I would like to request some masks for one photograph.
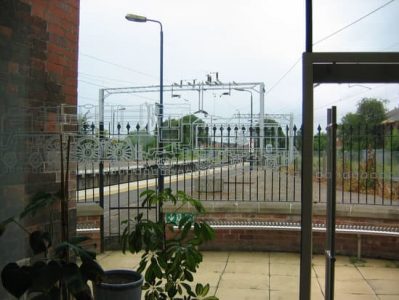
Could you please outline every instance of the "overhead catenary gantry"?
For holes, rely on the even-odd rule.
[[[163,85],[163,93],[169,92],[173,95],[178,97],[178,95],[173,93],[186,92],[198,92],[198,110],[194,113],[202,113],[207,114],[203,107],[204,92],[211,91],[223,91],[228,94],[235,90],[246,90],[254,92],[259,95],[259,107],[260,107],[258,120],[261,137],[264,133],[265,101],[265,86],[263,82],[254,82],[240,83],[234,82],[224,83],[218,80],[213,82],[209,77],[208,80],[204,82],[197,82],[196,80],[190,81],[180,81],[180,83],[176,83],[169,85]],[[117,88],[104,88],[99,90],[99,120],[100,124],[104,124],[104,103],[106,98],[112,95],[119,94],[132,94],[155,93],[159,92],[161,86],[157,85],[153,85],[151,86],[125,87]],[[261,138],[259,147],[261,152],[264,150],[264,142]]]

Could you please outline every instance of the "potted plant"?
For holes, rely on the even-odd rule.
[[[18,298],[26,294],[29,299],[43,300],[66,299],[73,297],[78,300],[92,299],[92,293],[87,281],[91,280],[95,282],[100,281],[104,274],[103,268],[95,261],[96,253],[82,248],[81,243],[89,239],[85,237],[73,237],[69,232],[68,186],[69,166],[70,138],[67,143],[66,170],[64,174],[64,164],[62,136],[60,136],[60,146],[61,178],[60,191],[56,193],[39,192],[31,199],[29,203],[20,214],[8,218],[0,223],[0,237],[4,234],[8,226],[14,224],[18,226],[29,235],[29,244],[32,251],[32,256],[27,263],[12,262],[5,265],[1,272],[1,278],[3,286],[9,293]],[[46,218],[50,219],[48,231],[38,230],[30,231],[24,226],[22,221],[28,216],[32,217],[41,210],[46,210]],[[53,221],[54,209],[57,205],[60,209],[61,236],[57,238],[60,242],[53,246]],[[77,258],[81,258],[78,264]]]
[[[169,203],[173,210],[172,213],[177,214],[184,208],[191,206],[196,213],[200,214],[206,212],[200,201],[193,198],[181,191],[174,193],[168,188],[160,192],[149,190],[142,192],[140,196],[144,198],[142,203],[143,207],[148,206],[159,205],[161,213],[157,223],[143,218],[142,213],[133,220],[125,220],[126,227],[123,232],[121,240],[123,252],[142,253],[138,273],[144,273],[144,281],[145,300],[156,299],[183,299],[192,300],[196,299],[217,300],[216,296],[207,296],[210,285],[198,283],[194,286],[194,276],[203,258],[199,248],[204,243],[214,238],[214,231],[205,221],[197,221],[192,214],[180,214],[181,218],[177,220],[165,220],[161,208]]]
[[[105,273],[101,281],[97,281],[93,286],[94,298],[97,300],[117,299],[120,300],[141,300],[141,290],[143,283],[143,278],[141,274],[133,270],[127,269],[115,269],[113,270],[108,270],[103,273]]]
[[[49,209],[55,201],[59,200],[58,194],[42,193],[38,193],[19,215],[11,217],[0,223],[0,236],[4,233],[7,227],[11,224],[15,224],[29,235],[29,244],[32,251],[32,257],[27,264],[22,264],[15,262],[8,263],[1,271],[1,278],[3,286],[9,293],[18,298],[25,294],[31,299],[68,299],[68,295],[72,296],[76,299],[92,299],[91,290],[87,283],[89,279],[95,282],[100,280],[103,275],[103,271],[99,264],[95,261],[96,254],[83,248],[80,244],[89,239],[85,237],[74,237],[63,240],[55,246],[52,245],[53,240],[52,233],[48,231],[37,230],[30,232],[23,226],[21,220],[30,215],[35,215],[37,211],[43,208]],[[74,258],[70,254],[80,258],[79,265]]]
[[[89,279],[95,282],[100,280],[103,275],[103,271],[99,264],[95,261],[96,253],[82,248],[81,243],[89,239],[85,237],[72,237],[61,241],[55,246],[52,245],[53,239],[52,233],[48,231],[37,230],[30,232],[23,226],[21,220],[30,215],[34,215],[40,210],[46,208],[50,210],[54,202],[60,199],[58,194],[44,193],[42,192],[35,195],[30,202],[20,214],[9,218],[0,223],[0,237],[4,233],[7,227],[12,224],[16,224],[18,226],[29,235],[29,244],[32,251],[32,257],[28,263],[20,265],[16,261],[6,264],[1,272],[1,279],[3,286],[9,293],[18,298],[26,293],[30,299],[68,299],[68,295],[72,296],[76,299],[92,299],[91,291],[87,283]],[[76,263],[76,257],[80,257],[80,263]]]

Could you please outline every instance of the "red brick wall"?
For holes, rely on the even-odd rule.
[[[80,231],[76,234],[79,236],[83,236],[88,237],[91,239],[87,241],[82,245],[86,248],[95,251],[98,253],[102,252],[101,251],[101,237],[100,230],[92,231],[86,230],[82,230],[84,231]],[[78,228],[101,228],[101,215],[94,215],[92,216],[78,216],[76,220],[76,221]]]
[[[206,244],[203,249],[222,250],[239,250],[262,251],[275,251],[296,252],[300,252],[300,231],[261,230],[257,229],[217,229],[215,240]],[[361,238],[361,252],[363,257],[373,257],[399,259],[399,237],[380,236],[370,235],[363,235]],[[202,219],[217,221],[251,221],[300,222],[300,216],[279,214],[272,215],[257,213],[258,214],[244,213],[209,213]],[[336,250],[337,254],[353,256],[357,255],[358,236],[353,234],[348,234],[338,233],[336,236]],[[399,227],[399,220],[362,218],[338,217],[336,223],[339,224],[349,224]],[[326,237],[326,233],[316,232],[313,235],[313,249],[314,253],[323,254],[325,249]],[[313,222],[325,224],[325,216],[315,216]]]
[[[59,128],[55,118],[56,112],[54,108],[62,104],[77,105],[77,73],[78,51],[79,9],[79,0],[0,0],[0,117],[1,121],[0,132],[0,158],[3,156],[4,146],[9,147],[8,143],[16,133],[23,135],[33,133],[58,132]],[[0,171],[0,220],[20,212],[31,196],[38,191],[57,191],[60,185],[56,181],[56,173],[31,173],[28,169],[18,168],[4,175]],[[26,235],[17,229],[10,229],[0,240],[0,249],[12,249],[12,251],[0,251],[0,270],[5,263],[24,257],[31,252],[27,250]],[[18,161],[23,161],[32,154],[27,150],[27,141],[20,141],[13,144],[12,151],[16,153]],[[41,226],[49,222],[49,215],[48,211],[37,216],[27,223],[33,229]],[[75,203],[71,198],[70,205],[70,224],[74,224],[76,216]],[[55,228],[59,228],[59,204],[54,215],[56,219]],[[6,299],[4,292],[0,286],[0,299]],[[42,108],[48,109],[45,114],[38,114]],[[0,160],[0,168],[4,169],[4,163]],[[13,194],[8,193],[13,190]]]
[[[62,103],[77,105],[77,72],[78,48],[79,0],[5,0],[1,2],[0,17],[0,83],[2,88],[1,92],[8,105],[17,104],[23,104],[30,106],[50,105],[55,106]],[[16,103],[11,101],[13,99],[18,101]]]

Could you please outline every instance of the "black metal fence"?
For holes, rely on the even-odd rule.
[[[182,190],[191,195],[205,201],[290,202],[300,202],[301,156],[301,132],[295,125],[292,129],[276,126],[267,128],[261,133],[258,126],[218,124],[209,126],[204,124],[193,129],[197,134],[191,137],[191,145],[174,141],[166,142],[160,158],[161,150],[156,148],[157,137],[137,126],[133,132],[128,124],[126,132],[122,134],[118,123],[118,133],[114,135],[109,134],[103,141],[99,141],[94,126],[86,126],[84,138],[87,140],[81,143],[81,151],[91,155],[88,163],[83,159],[78,165],[78,201],[98,201],[98,164],[101,150],[105,161],[105,190],[108,196],[118,194],[118,206],[123,207],[120,201],[120,194],[126,194],[127,207],[140,207],[139,194],[144,189],[156,189],[158,168],[164,176],[166,187]],[[397,205],[399,196],[399,153],[395,147],[399,143],[395,128],[391,126],[371,130],[366,128],[343,128],[341,125],[338,129],[337,144],[337,203],[388,205]],[[326,167],[326,136],[320,125],[314,139],[314,202],[325,202],[327,172]]]
[[[121,229],[120,222],[141,213],[148,218],[157,219],[157,207],[141,207],[140,193],[145,189],[158,189],[158,175],[159,169],[164,177],[165,186],[175,190],[181,190],[202,201],[239,202],[301,202],[301,130],[295,126],[282,128],[277,125],[260,131],[256,126],[219,124],[210,126],[204,124],[190,129],[191,135],[188,139],[178,138],[174,140],[170,130],[163,142],[164,146],[163,150],[157,148],[157,136],[137,126],[133,130],[128,123],[123,134],[119,124],[115,135],[108,133],[103,139],[99,138],[95,126],[85,125],[76,143],[77,169],[77,202],[99,202],[99,162],[104,161],[104,232],[106,236],[119,236]],[[382,127],[377,131],[371,131],[366,128],[344,128],[339,125],[336,143],[336,177],[337,187],[336,191],[337,203],[380,205],[394,206],[399,205],[399,136],[393,126]],[[327,198],[327,178],[326,135],[319,125],[314,138],[314,202],[325,203]]]

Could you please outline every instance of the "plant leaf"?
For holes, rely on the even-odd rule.
[[[61,278],[61,267],[56,261],[52,260],[47,264],[41,261],[36,262],[32,267],[32,289],[36,291],[41,291],[45,293],[51,289]]]
[[[55,195],[45,192],[38,192],[31,198],[30,202],[24,209],[21,213],[19,217],[23,219],[26,215],[31,214],[33,217],[37,212],[37,211],[41,209],[49,206],[57,200],[57,198]]]
[[[14,217],[11,217],[5,220],[0,223],[0,235],[1,237],[4,233],[6,229],[8,224],[14,221]]]
[[[30,234],[29,239],[30,246],[32,249],[34,254],[38,254],[46,251],[51,245],[51,238],[49,232],[35,231]]]
[[[84,280],[90,280],[94,282],[98,282],[102,280],[103,279],[105,274],[104,271],[100,265],[94,260],[84,260],[80,267],[80,271],[82,275]]]
[[[3,286],[8,292],[17,298],[21,297],[28,289],[32,283],[32,277],[31,279],[29,268],[21,268],[15,263],[8,263],[3,269],[1,273],[1,277]]]
[[[76,297],[76,296],[82,294],[80,293],[85,294],[87,290],[87,286],[84,281],[81,275],[79,267],[75,264],[73,263],[69,263],[62,266],[62,277],[68,290]],[[81,299],[85,299],[83,295]]]

